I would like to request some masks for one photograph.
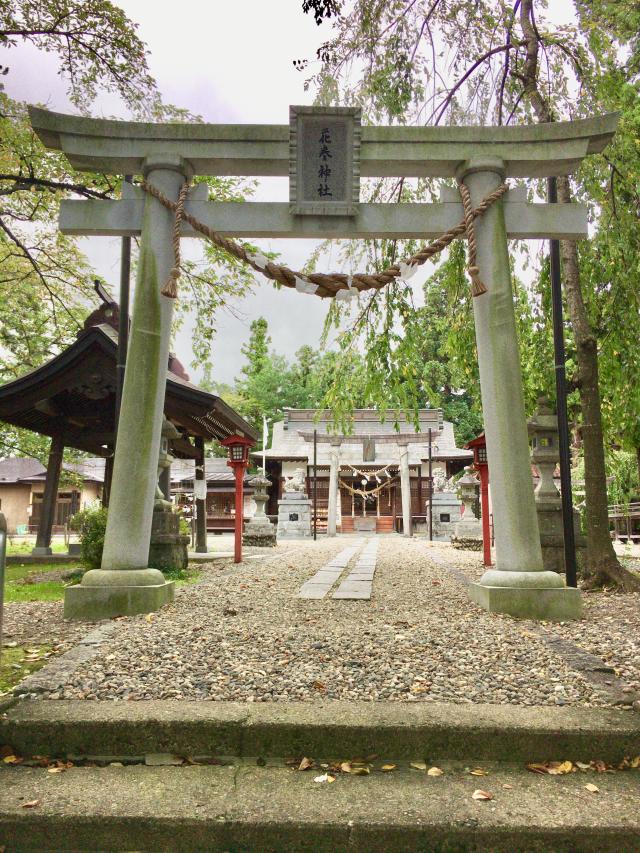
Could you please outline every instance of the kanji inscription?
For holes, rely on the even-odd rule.
[[[352,216],[356,214],[359,197],[359,169],[360,117],[359,110],[350,108],[290,107],[291,123],[290,199],[292,212],[299,215],[307,214]]]

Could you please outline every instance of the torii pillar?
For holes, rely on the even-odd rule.
[[[174,599],[174,583],[166,581],[160,570],[148,567],[149,547],[160,444],[173,306],[173,300],[159,293],[173,265],[172,240],[173,216],[152,197],[145,198],[140,255],[111,489],[106,533],[101,568],[86,572],[80,584],[66,589],[64,613],[66,619],[97,619],[152,611]],[[189,169],[179,156],[167,154],[146,157],[142,174],[172,199],[176,199]]]

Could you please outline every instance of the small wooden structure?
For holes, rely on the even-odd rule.
[[[49,548],[64,447],[70,447],[106,458],[104,493],[103,501],[108,504],[115,440],[115,409],[118,308],[116,303],[102,305],[88,317],[75,342],[42,366],[0,387],[0,420],[52,438],[36,544],[37,553],[47,553]],[[180,459],[195,459],[197,468],[203,465],[205,441],[223,439],[239,430],[257,439],[257,434],[247,422],[221,399],[193,385],[181,364],[174,356],[170,356],[167,371],[164,412],[181,436],[171,441],[171,454]],[[198,545],[206,547],[206,529],[203,500],[197,534]],[[167,482],[165,492],[170,490]]]
[[[632,543],[640,543],[640,502],[637,502],[624,505],[616,504],[608,506],[608,515],[611,526],[611,535],[613,539],[618,539],[623,542]]]

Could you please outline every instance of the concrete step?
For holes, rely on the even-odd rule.
[[[148,753],[169,753],[181,756],[285,757],[303,755],[326,758],[376,754],[392,760],[405,759],[433,762],[443,760],[526,762],[569,759],[586,762],[595,759],[617,764],[624,756],[640,755],[640,715],[630,711],[610,709],[416,703],[378,703],[331,701],[308,703],[226,703],[153,700],[135,702],[63,701],[25,700],[12,705],[0,720],[0,745],[9,744],[18,754],[69,757],[113,756],[141,760]]]
[[[435,778],[405,765],[385,774],[376,766],[368,776],[339,775],[333,784],[313,781],[322,770],[301,771],[281,766],[258,767],[238,762],[230,766],[147,767],[143,766],[74,767],[56,775],[44,769],[6,766],[0,769],[0,844],[7,853],[58,851],[260,851],[292,851],[378,853],[480,851],[506,853],[538,851],[603,853],[640,850],[639,771],[608,773],[579,772],[564,776],[540,776],[515,766],[486,764],[484,777],[473,776],[460,764],[442,763],[443,775]],[[482,801],[472,798],[476,788],[489,792],[494,799]],[[584,785],[595,784],[599,790],[591,793]]]

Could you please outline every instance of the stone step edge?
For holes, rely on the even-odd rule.
[[[339,777],[334,784],[314,783],[315,771],[300,773],[287,769],[190,767],[185,768],[112,768],[74,769],[55,776],[28,768],[0,768],[0,844],[7,844],[8,851],[182,851],[315,851],[386,853],[393,851],[463,851],[511,853],[515,850],[550,850],[561,853],[632,850],[640,847],[640,816],[637,809],[637,781],[628,774],[573,774],[567,777],[541,777],[516,768],[489,768],[489,775],[480,779],[446,767],[444,776],[434,779],[410,770],[360,777]],[[476,788],[492,791],[493,801],[475,801],[471,795]],[[600,787],[597,795],[584,790],[587,780]],[[23,809],[21,803],[37,801],[33,808]]]
[[[80,756],[139,756],[162,753],[183,756],[343,757],[378,754],[390,759],[530,761],[558,760],[619,762],[624,756],[640,755],[640,714],[610,709],[435,704],[346,702],[341,700],[309,703],[224,703],[163,700],[106,702],[81,700],[24,700],[10,707],[0,720],[0,744],[10,744],[19,755]]]

